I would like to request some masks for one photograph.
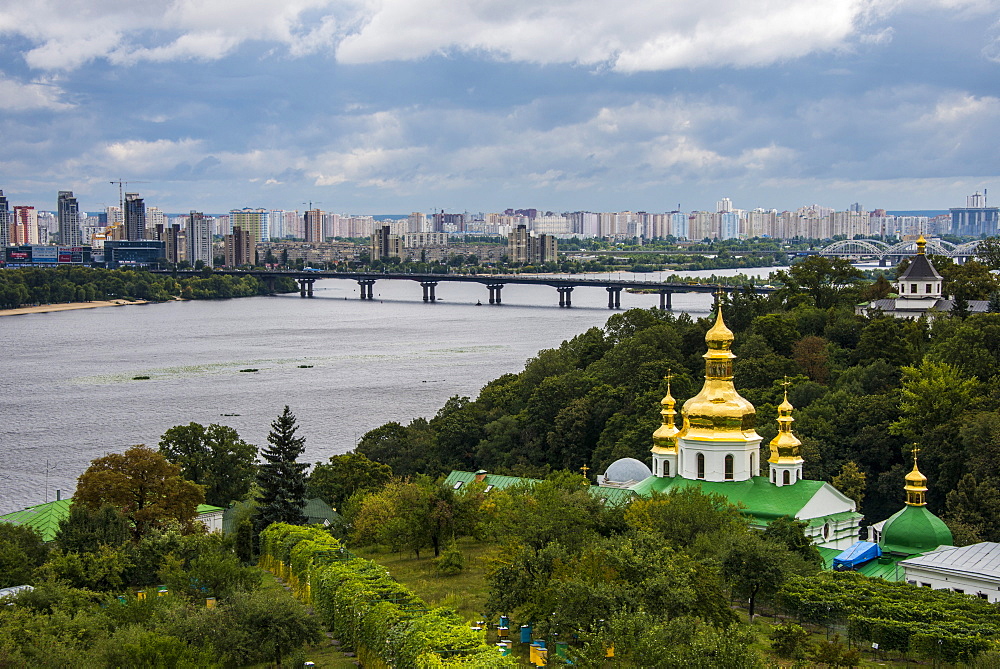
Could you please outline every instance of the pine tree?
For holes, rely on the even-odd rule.
[[[296,418],[286,405],[284,411],[271,425],[271,430],[267,439],[270,445],[261,454],[265,461],[258,469],[257,482],[261,490],[258,509],[255,518],[255,529],[259,532],[275,521],[293,524],[304,524],[306,519],[302,512],[306,490],[305,470],[308,463],[297,463],[297,459],[304,451],[305,438],[294,436],[297,429]]]

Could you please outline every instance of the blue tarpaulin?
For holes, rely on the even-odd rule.
[[[858,541],[835,557],[833,561],[833,566],[835,570],[846,570],[853,569],[857,567],[881,556],[881,550],[877,543],[862,541]]]

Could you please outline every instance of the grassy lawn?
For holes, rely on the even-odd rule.
[[[460,575],[452,576],[441,576],[437,574],[432,552],[422,550],[420,559],[408,554],[380,552],[371,548],[352,550],[357,556],[377,562],[385,567],[395,579],[406,585],[432,607],[440,606],[452,608],[469,621],[481,620],[487,596],[485,577],[489,559],[499,550],[495,544],[478,542],[468,537],[457,542],[465,558],[465,567]]]

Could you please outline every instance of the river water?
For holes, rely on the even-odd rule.
[[[189,422],[231,425],[245,440],[263,447],[271,421],[289,404],[298,419],[299,435],[306,438],[305,459],[312,463],[351,449],[365,432],[391,420],[406,423],[416,416],[432,416],[451,395],[475,396],[486,382],[505,373],[520,371],[528,358],[608,319],[607,292],[599,288],[577,288],[571,309],[559,309],[556,289],[547,286],[509,285],[502,291],[503,306],[489,306],[486,286],[468,283],[440,283],[435,304],[422,303],[420,285],[412,281],[380,281],[374,286],[375,301],[360,301],[357,284],[347,280],[320,280],[312,300],[293,295],[101,308],[0,318],[5,353],[0,360],[0,514],[54,499],[56,489],[71,495],[76,479],[94,458],[141,443],[155,447],[168,427]],[[707,294],[674,294],[673,310],[706,316],[712,297]],[[659,296],[621,293],[621,309],[657,307]],[[692,276],[769,273],[764,269],[677,273]],[[613,274],[614,279],[660,280],[660,274]]]

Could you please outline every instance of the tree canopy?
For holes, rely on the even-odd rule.
[[[179,425],[166,430],[159,443],[159,452],[171,462],[180,466],[183,477],[205,487],[205,499],[208,504],[225,507],[234,501],[243,499],[249,491],[255,477],[257,453],[256,447],[243,441],[233,428],[217,424],[205,426],[193,422],[187,425]]]
[[[95,459],[78,480],[73,502],[95,510],[109,504],[118,509],[131,522],[133,537],[136,541],[153,529],[175,523],[185,531],[194,531],[198,505],[204,502],[204,491],[202,487],[180,477],[181,468],[167,461],[163,455],[143,445],[136,445],[120,454],[111,454]]]

